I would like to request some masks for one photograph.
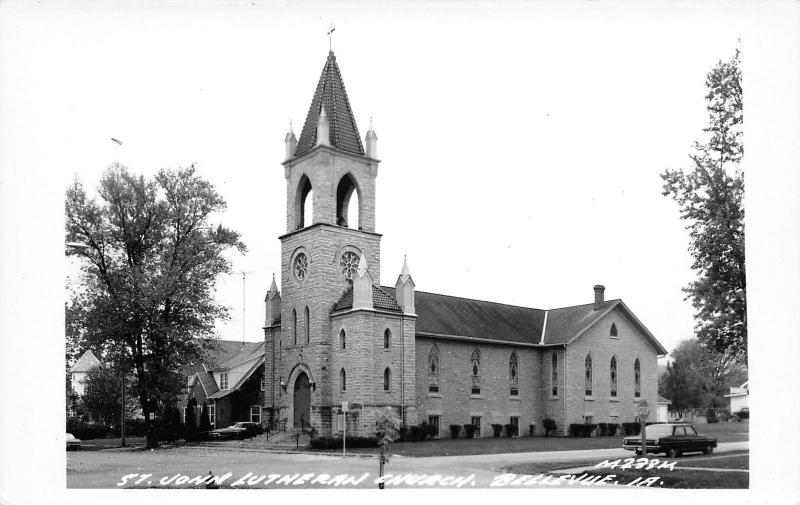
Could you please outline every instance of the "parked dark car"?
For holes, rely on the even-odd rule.
[[[81,446],[81,440],[76,438],[70,433],[66,433],[66,450],[70,451],[71,450],[80,450]]]
[[[261,426],[257,423],[253,422],[238,422],[233,425],[223,428],[212,430],[210,433],[210,437],[214,439],[237,439],[242,440],[263,433]]]
[[[749,409],[750,408],[746,407],[738,411],[733,413],[733,417],[737,420],[736,421],[740,422],[744,419],[749,419]]]
[[[681,423],[666,423],[646,426],[646,448],[648,453],[665,453],[667,457],[674,458],[688,452],[702,452],[709,455],[717,445],[717,438],[700,434],[699,435],[691,424]],[[623,449],[632,450],[639,454],[641,453],[641,436],[623,438]]]

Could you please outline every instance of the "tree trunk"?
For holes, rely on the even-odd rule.
[[[137,376],[137,382],[140,404],[145,422],[145,426],[146,448],[153,448],[157,447],[157,442],[155,439],[152,427],[153,425],[150,414],[151,414],[150,401],[145,378],[144,361],[141,354],[137,354],[134,359]]]

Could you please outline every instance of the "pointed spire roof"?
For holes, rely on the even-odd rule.
[[[323,105],[329,124],[329,143],[333,147],[346,152],[359,155],[364,155],[364,150],[336,59],[334,53],[330,51],[315,92],[312,101],[294,156],[299,156],[305,154],[317,145],[317,122]]]
[[[265,301],[270,299],[271,295],[273,296],[278,293],[278,289],[275,278],[275,276],[273,273],[272,280],[272,281],[269,289],[266,294]]]

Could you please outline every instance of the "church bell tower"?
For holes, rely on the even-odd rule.
[[[371,127],[365,138],[368,150],[364,149],[335,56],[331,50],[328,55],[298,141],[291,127],[285,138],[286,158],[283,164],[286,183],[286,233],[280,237],[282,245],[281,271],[280,320],[273,316],[272,333],[267,332],[268,350],[271,346],[277,360],[272,367],[274,378],[267,380],[278,394],[273,396],[279,419],[287,418],[289,426],[299,427],[310,424],[316,428],[330,423],[329,415],[333,402],[331,383],[336,379],[330,366],[333,341],[330,314],[333,306],[352,285],[360,266],[367,265],[375,286],[380,284],[380,234],[375,232],[375,187],[379,161],[375,158],[377,137]],[[348,211],[354,198],[358,201],[357,218],[348,221]]]

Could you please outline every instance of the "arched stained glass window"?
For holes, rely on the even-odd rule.
[[[634,394],[635,398],[640,398],[641,394],[641,377],[640,362],[638,358],[636,358],[634,366]]]
[[[551,392],[552,396],[558,396],[558,358],[556,353],[553,353],[551,360]]]
[[[340,348],[345,350],[346,346],[346,334],[344,329],[341,329],[340,332],[339,336],[340,340]]]
[[[510,391],[510,396],[517,396],[519,393],[518,360],[515,352],[511,354],[509,362],[509,369]]]
[[[610,337],[616,338],[617,336],[618,338],[618,331],[616,326],[615,323],[612,323],[610,330]]]
[[[293,344],[297,346],[297,314],[295,309],[293,309],[292,314],[292,324],[293,324],[292,328]]]
[[[346,373],[344,368],[342,368],[340,372],[340,388],[342,392],[346,391]]]
[[[471,394],[480,394],[481,390],[480,379],[480,352],[476,348],[471,355],[471,367],[472,383]]]
[[[391,345],[391,331],[387,328],[384,332],[384,341],[383,343],[384,349],[390,349]]]
[[[429,351],[428,360],[428,366],[429,392],[439,392],[439,352],[438,347],[434,344]]]
[[[617,397],[617,360],[615,356],[612,356],[610,364],[610,395],[613,399]]]
[[[592,367],[592,359],[590,353],[585,360],[585,396],[592,396],[593,390]]]
[[[304,313],[304,324],[305,342],[306,344],[310,343],[310,314],[309,309],[306,305]]]
[[[383,381],[384,381],[383,386],[384,391],[390,391],[391,389],[391,372],[390,368],[387,367],[384,372]]]

